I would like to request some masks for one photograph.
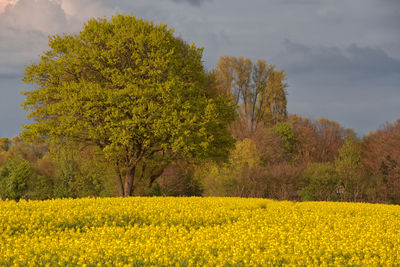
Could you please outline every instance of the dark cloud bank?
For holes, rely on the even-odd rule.
[[[400,100],[400,60],[389,56],[386,52],[378,48],[363,47],[353,44],[344,49],[322,46],[312,47],[286,40],[284,44],[285,50],[277,59],[289,74],[289,111],[305,115],[313,119],[324,117],[339,121],[347,127],[356,129],[359,134],[363,134],[378,127],[387,121],[393,121],[400,116],[399,104]]]
[[[188,3],[195,6],[199,6],[204,3],[208,1],[206,0],[171,0],[177,3]]]
[[[400,0],[339,0],[335,1],[319,0],[253,0],[249,1],[229,0],[138,0],[134,1],[122,0],[113,1],[99,0],[21,0],[14,6],[8,6],[0,15],[0,136],[12,137],[19,132],[21,123],[26,123],[26,115],[20,106],[24,99],[19,93],[30,88],[20,81],[24,66],[37,59],[39,54],[46,49],[48,35],[76,32],[82,27],[82,23],[93,17],[109,17],[117,12],[132,14],[150,20],[166,23],[185,39],[204,47],[204,62],[207,68],[213,68],[220,55],[245,56],[255,60],[261,58],[284,69],[288,74],[289,112],[316,119],[322,117],[338,121],[346,127],[353,128],[361,135],[375,129],[387,121],[391,122],[400,117]]]

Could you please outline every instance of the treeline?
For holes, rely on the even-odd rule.
[[[216,68],[208,74],[207,92],[211,97],[222,96],[229,98],[237,108],[237,119],[229,125],[229,130],[236,141],[227,160],[221,161],[202,160],[189,157],[179,157],[163,165],[157,170],[157,161],[146,162],[155,166],[143,170],[151,169],[151,173],[136,173],[132,195],[201,196],[223,196],[256,197],[290,200],[341,201],[392,203],[400,204],[400,119],[392,124],[387,124],[361,138],[357,137],[353,130],[345,128],[338,123],[324,118],[313,121],[294,114],[288,115],[286,105],[286,73],[260,60],[255,63],[245,58],[222,57]],[[50,144],[39,138],[34,142],[26,142],[20,137],[16,137],[11,140],[4,138],[0,139],[0,198],[21,199],[19,198],[42,199],[62,197],[115,196],[119,195],[114,177],[119,175],[115,165],[111,164],[99,147],[78,142],[59,145]]]
[[[332,200],[400,203],[400,146],[400,121],[390,124],[360,139],[350,130],[333,121],[322,119],[314,121],[287,113],[286,73],[260,59],[256,63],[244,57],[221,57],[215,69],[209,72],[204,69],[201,49],[173,35],[173,29],[128,15],[117,14],[109,20],[102,18],[89,20],[80,32],[73,35],[53,36],[49,38],[49,50],[44,52],[38,61],[27,66],[22,80],[36,87],[23,93],[26,98],[22,104],[30,120],[19,136],[11,140],[3,138],[0,145],[0,198],[17,198],[42,199],[64,197],[153,195],[190,196],[194,195],[256,197],[297,200]]]

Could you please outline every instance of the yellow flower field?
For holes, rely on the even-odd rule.
[[[330,202],[308,202],[300,203],[259,199],[221,198],[204,198],[134,197],[132,198],[102,198],[70,199],[42,201],[0,201],[0,266],[53,266],[57,265],[118,266],[264,266],[272,265],[367,266],[392,266],[400,263],[400,206],[371,204],[334,203]]]

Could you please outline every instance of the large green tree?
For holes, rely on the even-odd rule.
[[[155,161],[164,166],[173,159],[184,156],[188,157],[222,159],[226,158],[234,142],[226,127],[235,117],[234,107],[228,99],[222,96],[210,97],[207,93],[209,82],[202,64],[202,50],[175,37],[172,29],[168,29],[166,25],[149,22],[127,15],[117,15],[109,19],[92,19],[85,24],[82,31],[74,35],[53,36],[49,38],[49,50],[42,55],[39,62],[26,67],[23,82],[37,84],[36,89],[25,92],[26,100],[23,105],[29,113],[28,118],[34,122],[24,126],[23,135],[28,138],[42,137],[56,143],[69,142],[89,143],[99,146],[111,163],[115,166],[118,190],[121,196],[132,195],[135,176],[150,172],[143,170],[146,166],[154,166]]]

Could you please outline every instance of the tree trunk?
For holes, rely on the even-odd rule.
[[[161,168],[155,172],[151,174],[149,181],[149,188],[151,188],[156,179],[161,176],[164,171],[165,167],[163,167]]]
[[[131,196],[133,192],[133,185],[135,173],[135,167],[130,167],[126,174],[125,179],[124,189],[124,193],[123,195],[124,197]]]
[[[122,177],[119,171],[118,172],[115,177],[116,179],[116,183],[119,196],[124,196],[124,188],[123,184]]]

